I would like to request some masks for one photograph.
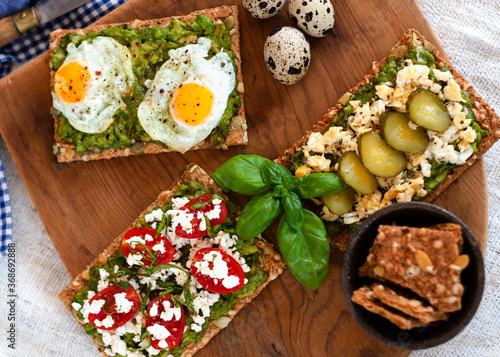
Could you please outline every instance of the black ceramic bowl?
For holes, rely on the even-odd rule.
[[[341,283],[342,293],[346,304],[351,314],[364,330],[380,341],[391,346],[407,349],[420,349],[429,348],[444,343],[458,334],[470,321],[474,315],[480,303],[484,287],[484,267],[483,258],[476,238],[463,222],[451,213],[439,207],[430,204],[417,202],[394,204],[381,210],[372,215],[363,222],[352,235],[347,244],[343,257],[341,267]],[[417,328],[410,330],[402,330],[380,316],[372,313],[351,301],[352,292],[366,284],[370,285],[373,280],[359,276],[358,269],[364,264],[377,233],[378,226],[384,224],[392,224],[416,227],[430,226],[439,223],[450,222],[460,224],[462,228],[464,242],[463,253],[470,255],[470,265],[461,273],[461,280],[465,289],[462,301],[462,309],[457,312],[451,313],[447,321],[438,322],[436,326]]]

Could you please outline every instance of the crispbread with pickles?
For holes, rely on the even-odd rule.
[[[500,120],[493,110],[437,49],[415,30],[410,29],[381,61],[374,63],[361,82],[347,92],[321,119],[317,124],[275,161],[287,167],[298,176],[314,172],[336,172],[352,187],[345,191],[314,201],[316,211],[324,221],[332,243],[342,250],[351,232],[363,219],[380,209],[391,204],[413,200],[432,201],[490,148],[500,138]]]
[[[59,294],[61,300],[95,342],[103,356],[132,355],[137,357],[160,356],[191,356],[205,345],[222,329],[226,327],[236,314],[282,273],[285,265],[280,255],[274,251],[271,244],[260,237],[250,241],[238,240],[232,229],[239,211],[236,205],[232,204],[208,175],[197,164],[190,164],[180,178],[158,197],[136,220],[127,231],[119,236],[80,274]],[[205,237],[188,239],[176,235],[185,228],[175,227],[175,219],[169,219],[167,212],[174,213],[187,208],[175,207],[176,202],[186,197],[195,200],[211,194],[213,200],[189,205],[193,210],[206,208],[206,203],[222,204],[214,199],[224,201],[229,214],[223,223],[214,226],[211,217],[203,228],[201,222],[192,221],[192,234],[198,229],[207,228]],[[198,272],[192,270],[192,266],[198,267],[197,253],[205,249],[217,248],[221,250],[223,255],[230,254],[241,267],[245,277],[239,275],[239,282],[212,281],[213,285],[209,285],[206,274],[199,279],[203,266],[199,266]],[[177,344],[174,348],[155,349],[166,345],[153,337],[159,328],[149,334],[148,318],[165,325],[183,322],[180,336],[171,328],[168,333],[177,338]],[[169,300],[171,311],[170,318],[160,321],[169,312],[154,304],[161,298]],[[129,232],[143,228],[145,241],[141,242]],[[131,303],[111,299],[107,294],[123,294]],[[101,308],[92,312],[92,305],[96,298],[106,300]],[[237,272],[228,257],[228,278]],[[128,304],[136,310],[117,312]],[[156,239],[163,241],[164,249],[158,249]],[[134,254],[140,252],[144,255],[134,261]],[[182,309],[182,316],[174,315],[176,309]],[[146,229],[156,231],[148,238]],[[206,301],[208,305],[203,307],[197,304]],[[170,345],[171,341],[167,336],[164,341]],[[150,250],[137,248],[141,244]],[[191,274],[187,265],[190,260]]]

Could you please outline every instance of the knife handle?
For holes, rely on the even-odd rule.
[[[4,18],[0,20],[0,47],[1,47],[13,41],[21,36],[27,32],[41,25],[40,21],[35,11],[34,6],[24,11],[18,13],[12,16]]]

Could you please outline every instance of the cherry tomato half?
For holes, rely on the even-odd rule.
[[[193,261],[190,268],[192,276],[206,289],[212,292],[223,294],[227,294],[239,290],[244,284],[244,274],[243,269],[239,263],[231,256],[222,250],[215,248],[202,248],[196,252],[193,258]],[[228,272],[227,276],[236,276],[238,279],[238,284],[229,288],[224,285],[223,279],[209,276],[200,272],[196,266],[196,262],[205,260],[204,256],[210,252],[219,253],[222,255],[222,260],[225,261],[228,267]],[[209,263],[209,268],[213,270],[213,262]]]
[[[157,253],[157,258],[155,265],[167,264],[174,259],[176,252],[169,240],[161,233],[155,238],[157,234],[156,230],[148,228],[141,227],[139,228],[134,228],[128,231],[123,238],[121,248],[123,255],[127,258],[131,254],[141,253],[151,260],[151,256],[143,246],[139,244],[133,244],[133,248],[131,248],[130,243],[126,241],[133,237],[140,237],[146,241],[145,246],[154,253]],[[144,258],[139,262],[149,267],[151,265],[151,261]],[[155,250],[153,247],[161,243],[163,244],[163,250]],[[149,241],[145,239],[146,235],[150,235],[153,239]]]
[[[174,348],[180,344],[184,332],[185,322],[184,311],[182,305],[179,306],[180,312],[180,316],[176,316],[174,312],[175,307],[170,294],[167,294],[163,296],[159,296],[151,301],[148,306],[146,312],[148,316],[146,316],[146,331],[150,331],[151,337],[152,347],[159,350]],[[162,339],[157,339],[151,331],[150,326],[154,330],[159,328],[152,325],[159,325],[167,329],[170,335],[166,338]],[[168,309],[165,308],[165,302],[167,302]],[[168,321],[165,319],[170,318]]]
[[[208,220],[212,229],[217,225],[222,224],[225,220],[228,214],[224,200],[221,200],[220,204],[215,205],[213,201],[209,202],[214,194],[208,194],[195,198],[179,209],[190,213],[194,213],[194,217],[191,222],[192,230],[189,234],[182,228],[180,224],[175,228],[175,235],[186,238],[201,238],[207,235],[207,230],[200,230],[201,219],[197,217],[197,213],[200,212],[206,213],[213,210],[216,206],[220,207],[219,217]],[[207,204],[197,207],[196,206],[207,202]],[[194,204],[195,208],[192,207]]]
[[[97,293],[89,301],[90,306],[94,301],[101,300],[105,300],[100,310],[97,314],[89,313],[88,319],[91,324],[97,328],[104,330],[110,330],[115,329],[123,325],[133,318],[133,317],[140,308],[140,299],[133,286],[126,290],[110,284],[110,286]],[[132,304],[127,312],[120,312],[120,306],[117,306],[116,295],[125,293],[125,296],[118,297],[118,301],[121,305],[125,298],[128,302],[125,301],[126,305]],[[125,305],[125,311],[129,308]]]

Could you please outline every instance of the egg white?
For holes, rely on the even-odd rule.
[[[205,139],[218,124],[226,108],[228,99],[236,84],[235,70],[228,54],[222,51],[218,53],[210,59],[205,59],[211,46],[211,39],[201,37],[196,44],[192,44],[169,51],[169,59],[164,63],[156,74],[154,79],[149,85],[149,89],[138,109],[138,117],[142,126],[152,139],[160,141],[174,150],[184,153],[201,141]],[[213,99],[211,110],[207,117],[199,125],[191,125],[176,117],[171,109],[172,102],[179,87],[187,83],[196,83],[206,88],[212,93]]]
[[[53,107],[63,114],[74,128],[85,133],[100,133],[106,130],[113,122],[113,115],[119,108],[126,108],[121,96],[130,95],[134,85],[134,77],[130,52],[127,47],[120,44],[114,39],[106,37],[97,37],[90,42],[84,41],[77,47],[73,44],[69,44],[67,48],[68,54],[61,67],[71,62],[76,62],[87,68],[91,76],[90,85],[82,101],[75,103],[68,103],[58,98],[56,93],[52,90],[53,102]]]

